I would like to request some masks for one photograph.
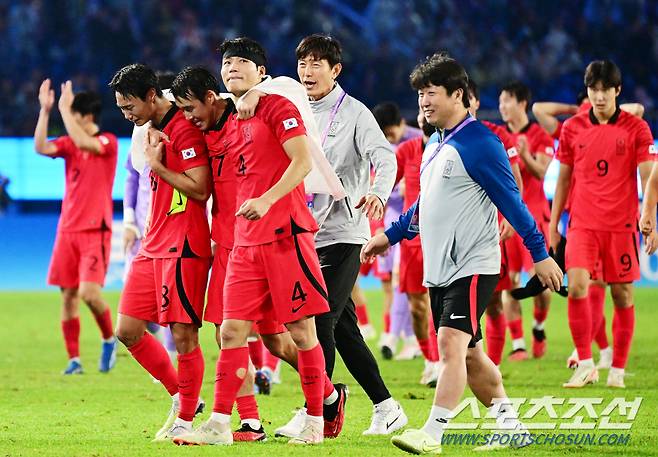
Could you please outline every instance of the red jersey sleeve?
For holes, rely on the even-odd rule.
[[[294,104],[284,97],[275,95],[269,95],[265,98],[270,98],[264,106],[265,110],[262,117],[263,121],[268,125],[282,146],[288,139],[307,134],[303,121],[299,112]]]
[[[567,121],[561,130],[557,152],[556,157],[560,163],[573,167],[574,161],[573,150],[573,146],[571,143],[571,139],[573,136],[571,132],[571,126],[569,121]]]
[[[194,168],[208,165],[208,157],[205,139],[202,132],[190,123],[186,122],[180,124],[181,126],[176,133],[173,147],[178,164],[181,170],[184,171]]]
[[[554,141],[549,134],[545,131],[537,124],[537,131],[535,134],[534,149],[536,150],[530,152],[544,154],[552,158],[555,154],[554,145]]]
[[[397,185],[403,177],[406,159],[405,154],[405,147],[404,143],[397,147],[396,150],[397,172],[396,171],[395,185]]]
[[[552,136],[553,139],[558,140],[559,140],[560,136],[562,131],[563,121],[558,120],[556,129],[551,136]]]
[[[112,134],[106,133],[105,132],[98,135],[97,137],[101,146],[100,154],[103,155],[113,156],[118,154],[118,142],[116,137]]]
[[[64,157],[69,154],[73,151],[77,149],[71,138],[68,136],[61,136],[49,142],[55,145],[57,149],[56,153],[51,155],[52,158],[59,157]]]
[[[635,146],[636,162],[638,165],[643,162],[650,161],[656,161],[656,149],[652,135],[648,125],[645,121],[641,120],[639,121],[635,136]]]

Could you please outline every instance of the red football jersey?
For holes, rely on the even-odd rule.
[[[507,153],[511,164],[516,164],[520,165],[521,160],[516,149],[516,144],[515,137],[503,126],[485,120],[479,121],[488,128],[495,134],[496,134],[501,141]]]
[[[228,104],[224,113],[216,125],[205,133],[205,139],[209,154],[213,182],[212,223],[211,236],[214,241],[226,249],[233,249],[234,240],[237,187],[237,181],[236,176],[230,165],[231,132],[234,130],[235,122],[227,122],[230,115],[236,110],[232,100],[227,100]]]
[[[205,202],[189,198],[177,190],[152,171],[150,175],[152,195],[149,220],[141,250],[142,254],[151,258],[170,258],[195,255],[201,257],[211,256],[210,245],[210,232],[206,214]],[[201,166],[208,166],[208,157],[204,137],[201,131],[185,119],[183,115],[174,104],[157,127],[168,136],[170,141],[166,144],[162,162],[167,168],[178,173]]]
[[[231,121],[235,123],[235,145],[231,152],[231,160],[237,179],[237,194],[236,207],[239,208],[245,200],[259,197],[277,183],[291,162],[282,146],[288,139],[307,134],[299,111],[291,102],[282,96],[268,95],[260,100],[254,116],[250,119],[238,121],[235,115],[231,115]],[[304,186],[301,182],[297,187],[274,204],[263,218],[253,221],[238,216],[236,223],[235,246],[249,246],[269,243],[292,235],[292,222],[306,231],[316,232],[318,227],[306,203]]]
[[[521,174],[523,185],[523,199],[538,224],[550,221],[550,208],[544,191],[543,182],[529,172],[521,159],[520,166]],[[554,141],[542,127],[535,122],[529,122],[526,126],[517,133],[509,132],[514,139],[514,143],[518,143],[518,137],[523,135],[527,137],[530,153],[534,156],[540,154],[544,154],[552,158],[554,154]]]
[[[117,139],[113,134],[104,132],[97,135],[102,148],[101,153],[97,154],[79,149],[69,136],[63,136],[51,141],[57,148],[57,153],[51,157],[62,157],[65,161],[65,190],[58,230],[68,232],[89,230],[105,228],[110,230],[112,226],[112,189],[115,176],[118,152],[118,146]]]
[[[574,116],[565,122],[560,139],[557,158],[564,164],[572,167],[573,173],[570,223],[569,227],[595,230],[621,232],[632,232],[637,230],[638,203],[637,182],[637,168],[640,163],[654,160],[655,150],[653,139],[648,124],[642,119],[618,109],[607,124],[600,125],[591,110]]]
[[[420,170],[424,146],[422,136],[407,140],[399,144],[396,150],[397,168],[396,185],[403,177],[405,181],[404,186],[404,194],[403,211],[407,211],[412,204],[418,199],[420,192]],[[413,246],[421,246],[420,238],[418,236],[411,240],[405,240],[405,244]]]

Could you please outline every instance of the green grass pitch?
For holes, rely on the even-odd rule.
[[[268,442],[237,444],[229,448],[213,447],[177,447],[169,443],[154,444],[149,441],[165,419],[171,402],[161,385],[155,384],[122,347],[116,367],[110,374],[98,374],[97,363],[100,348],[98,331],[88,310],[82,309],[81,355],[86,374],[67,378],[59,374],[67,363],[59,328],[59,298],[57,292],[0,292],[0,307],[4,317],[0,332],[0,456],[147,456],[258,455],[281,456],[314,455],[351,456],[406,455],[389,444],[389,437],[362,437],[361,433],[369,424],[373,406],[339,361],[334,378],[347,383],[351,391],[343,433],[337,440],[327,440],[321,447],[305,448],[293,447],[271,436]],[[602,372],[602,384],[571,392],[559,387],[571,375],[564,365],[571,348],[564,299],[556,297],[547,322],[548,352],[546,358],[519,363],[503,362],[501,369],[509,396],[534,398],[549,395],[560,397],[602,397],[605,405],[614,397],[643,397],[643,402],[630,431],[631,439],[627,446],[533,446],[518,450],[497,451],[495,455],[572,456],[591,455],[658,455],[658,330],[658,290],[642,289],[636,292],[637,326],[624,391],[612,391],[604,387],[606,372]],[[417,384],[423,367],[421,359],[405,362],[382,361],[373,341],[372,345],[385,380],[394,397],[402,403],[412,426],[422,426],[432,402],[433,390]],[[296,374],[287,365],[282,371],[284,384],[275,386],[271,396],[258,396],[262,420],[270,433],[287,421],[303,400]],[[202,395],[211,410],[215,366],[218,350],[214,342],[214,326],[204,325],[200,333],[207,366]],[[381,295],[374,291],[368,294],[371,321],[379,328],[381,321]],[[471,455],[473,446],[445,445],[442,452],[448,456]],[[530,343],[531,302],[524,303],[526,339]],[[118,300],[118,292],[109,292],[105,295],[115,310]],[[611,305],[608,297],[608,330],[611,324]],[[459,420],[464,423],[469,417],[461,415]],[[541,415],[530,421],[543,421]],[[465,396],[472,396],[467,388]]]

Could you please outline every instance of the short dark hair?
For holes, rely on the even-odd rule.
[[[312,34],[302,39],[295,50],[296,58],[300,60],[310,56],[316,60],[327,60],[330,66],[333,67],[337,64],[342,62],[342,48],[340,42],[336,39],[330,36],[322,34]]]
[[[96,92],[89,91],[85,92],[80,92],[75,95],[73,102],[71,106],[71,110],[84,116],[88,114],[92,115],[95,123],[99,120],[102,106],[101,98]]]
[[[387,127],[400,125],[402,121],[402,117],[398,105],[393,102],[384,102],[377,105],[373,108],[372,112],[381,130],[383,130]]]
[[[158,80],[158,84],[161,89],[171,89],[171,86],[176,76],[175,72],[168,71],[156,72],[156,75]]]
[[[225,40],[218,46],[218,51],[222,54],[222,58],[237,56],[246,58],[254,63],[258,66],[267,66],[267,58],[266,51],[259,42],[247,37],[239,37],[232,39]]]
[[[586,87],[594,87],[599,81],[605,89],[614,88],[616,89],[620,87],[622,82],[621,72],[618,66],[613,62],[609,60],[598,60],[590,63],[586,68],[584,78],[584,83]]]
[[[588,95],[586,91],[584,90],[582,90],[578,92],[576,99],[576,103],[579,107],[581,105],[586,98],[588,98]]]
[[[462,102],[465,108],[470,107],[468,96],[468,76],[464,68],[454,59],[447,54],[442,52],[427,58],[416,66],[410,75],[410,82],[413,89],[418,90],[425,88],[431,85],[444,87],[449,96],[458,89],[462,89]]]
[[[531,102],[531,92],[528,86],[521,82],[517,80],[508,83],[502,87],[501,92],[507,92],[516,98],[517,102],[526,101],[526,111],[529,110]]]
[[[204,67],[185,67],[175,78],[171,86],[171,93],[177,98],[191,100],[193,97],[203,102],[208,90],[219,94],[219,85],[215,76]]]
[[[120,94],[124,97],[132,96],[145,100],[147,94],[150,89],[154,89],[157,96],[162,96],[162,91],[155,73],[151,68],[143,64],[137,63],[122,67],[114,76],[108,86]]]
[[[475,98],[476,102],[480,100],[480,95],[479,88],[477,84],[474,80],[470,79],[468,81],[468,88],[469,96],[471,95]]]

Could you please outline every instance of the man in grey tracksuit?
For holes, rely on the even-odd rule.
[[[313,35],[303,39],[297,48],[298,74],[309,95],[312,110],[318,125],[325,154],[345,188],[346,198],[336,201],[329,195],[315,194],[310,206],[320,228],[316,238],[316,246],[329,297],[330,312],[316,317],[317,335],[324,352],[327,375],[332,377],[337,349],[349,371],[363,388],[375,406],[371,427],[363,434],[389,434],[405,425],[407,420],[401,407],[391,396],[382,379],[376,362],[358,329],[354,303],[351,298],[351,292],[357,278],[360,266],[359,256],[361,247],[370,237],[369,219],[382,219],[385,204],[393,187],[397,168],[395,154],[379,128],[375,118],[365,105],[347,94],[335,80],[341,68],[340,57],[340,46],[335,39],[320,35]],[[371,167],[374,173],[371,183]]]

